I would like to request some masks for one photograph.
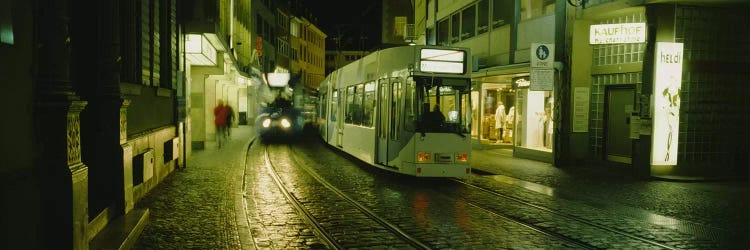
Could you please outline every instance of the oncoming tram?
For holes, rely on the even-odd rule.
[[[319,87],[319,133],[324,141],[355,157],[376,167],[408,175],[423,177],[467,177],[471,171],[470,163],[471,139],[467,134],[470,127],[470,49],[423,45],[388,48],[372,53],[329,74]]]

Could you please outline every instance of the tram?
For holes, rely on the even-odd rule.
[[[323,141],[336,148],[373,166],[402,174],[420,177],[467,177],[471,172],[470,160],[471,144],[470,130],[471,112],[470,108],[471,66],[470,49],[425,45],[395,47],[379,50],[332,72],[325,78],[318,89],[319,101],[318,124],[319,134]]]
[[[315,112],[306,109],[308,96],[315,92],[305,91],[303,86],[294,78],[290,79],[290,74],[286,73],[270,73],[265,76],[268,80],[269,84],[260,86],[259,91],[261,97],[259,103],[259,114],[255,120],[255,126],[258,136],[263,140],[278,138],[290,138],[301,134],[306,123],[307,116]]]

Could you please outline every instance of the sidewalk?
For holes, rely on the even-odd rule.
[[[227,144],[218,149],[215,142],[206,142],[205,150],[194,150],[186,168],[176,170],[149,194],[137,203],[137,207],[150,208],[150,220],[135,245],[135,249],[237,249],[253,247],[253,242],[242,205],[242,185],[246,152],[254,133],[251,126],[242,125],[232,129],[232,135]]]

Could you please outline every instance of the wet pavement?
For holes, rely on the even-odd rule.
[[[209,143],[205,150],[195,151],[187,168],[176,171],[137,205],[150,208],[150,221],[136,244],[137,249],[316,249],[327,247],[314,225],[302,215],[305,209],[345,248],[382,248],[401,249],[410,247],[346,203],[340,196],[323,187],[312,175],[317,175],[354,200],[431,248],[521,248],[571,248],[586,247],[616,249],[741,249],[748,244],[750,224],[750,185],[746,182],[676,182],[630,178],[624,169],[582,167],[562,169],[544,163],[510,157],[512,152],[505,149],[473,150],[472,163],[478,174],[460,181],[437,179],[417,180],[373,169],[348,160],[315,140],[288,146],[284,144],[270,145],[272,165],[265,161],[263,143],[257,141],[250,147],[253,136],[251,126],[241,126],[233,131],[233,138],[222,150]],[[285,195],[275,184],[282,181],[291,195]],[[273,166],[279,179],[273,179],[269,166]],[[295,165],[303,166],[316,174],[300,170]],[[301,205],[295,207],[289,199],[296,199]]]

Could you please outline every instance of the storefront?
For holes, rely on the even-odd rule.
[[[513,150],[513,156],[552,163],[552,151],[554,138],[553,127],[553,119],[554,95],[553,91],[534,91],[529,89],[530,82],[528,73],[516,73],[516,74],[479,77],[475,78],[472,85],[472,137],[481,148],[509,148]]]

